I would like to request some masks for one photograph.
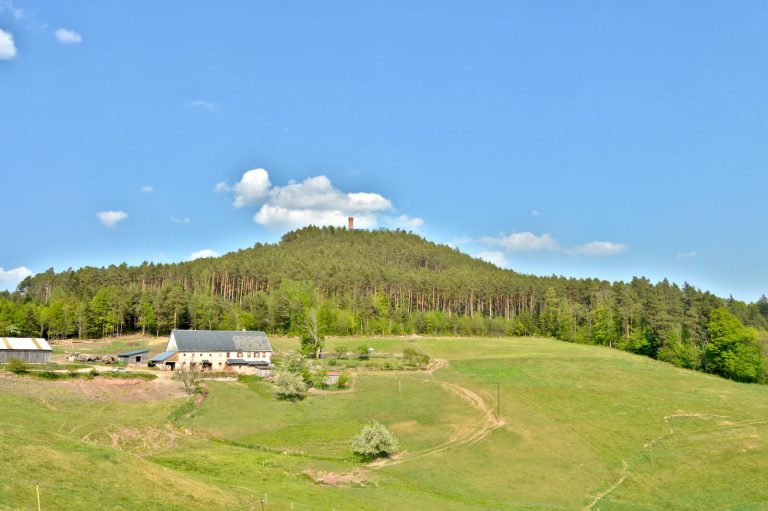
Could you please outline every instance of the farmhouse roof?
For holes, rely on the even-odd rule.
[[[46,340],[42,338],[22,338],[2,337],[0,340],[0,350],[12,350],[35,351],[52,351],[52,349]]]
[[[250,351],[271,352],[272,348],[265,333],[261,331],[222,331],[200,330],[173,330],[172,335],[176,343],[177,351],[196,351],[200,352],[211,351],[245,352]]]
[[[147,353],[150,351],[147,349],[138,349],[140,350],[136,350],[119,354],[118,353],[117,357],[129,357],[141,354]]]
[[[158,362],[162,362],[173,356],[173,355],[177,353],[176,351],[166,351],[154,356],[151,360],[151,362],[157,363]]]

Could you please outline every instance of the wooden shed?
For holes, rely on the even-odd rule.
[[[25,363],[49,363],[52,349],[46,340],[42,338],[22,338],[2,337],[0,340],[0,363],[8,363],[12,359],[17,359]]]
[[[143,366],[147,365],[148,361],[148,349],[141,349],[119,354],[117,356],[119,362],[129,366]]]

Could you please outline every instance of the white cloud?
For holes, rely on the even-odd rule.
[[[0,266],[0,289],[15,289],[18,284],[25,278],[33,275],[33,272],[27,268],[23,266],[6,270]]]
[[[123,211],[104,211],[96,213],[96,215],[99,220],[104,226],[108,228],[112,228],[122,221],[128,217],[128,214]]]
[[[2,0],[0,3],[0,13],[9,12],[14,19],[18,21],[24,19],[26,15],[25,11],[21,8],[16,7],[12,1],[8,0]]]
[[[140,191],[144,193],[152,193],[154,190],[153,186],[149,185],[145,185],[140,188]]]
[[[271,185],[267,171],[261,168],[257,168],[246,171],[243,175],[240,181],[231,188],[235,194],[235,199],[233,205],[238,208],[248,205],[256,205],[264,199],[269,191]],[[220,183],[216,185],[217,191],[224,191],[228,189],[220,186],[222,184],[226,186],[227,183]]]
[[[218,111],[221,107],[219,104],[211,101],[203,100],[193,100],[185,102],[183,106],[190,109],[199,109],[213,111]]]
[[[567,251],[573,255],[600,256],[615,255],[624,252],[628,249],[628,245],[606,241],[593,241],[573,247]]]
[[[61,28],[55,31],[55,36],[58,41],[63,44],[78,44],[82,42],[82,36],[78,32],[63,28]]]
[[[193,260],[201,258],[207,258],[218,257],[220,254],[210,249],[205,249],[198,251],[194,252],[189,256],[189,260]]]
[[[695,251],[689,251],[685,252],[682,252],[677,254],[678,259],[688,259],[697,257],[697,252]]]
[[[0,29],[0,60],[8,60],[12,59],[17,55],[17,51],[13,37],[11,33]]]
[[[540,216],[540,211],[536,209],[533,209],[531,212],[531,216]]]
[[[232,187],[225,181],[221,181],[215,185],[214,190],[219,193],[222,192],[228,192],[232,190]]]
[[[493,264],[499,267],[503,267],[507,265],[507,260],[503,252],[499,251],[482,251],[475,254],[474,253],[474,257],[481,259],[485,261]]]
[[[177,217],[171,217],[169,220],[170,222],[175,223],[186,224],[190,224],[191,222],[190,218],[186,217],[181,218]]]
[[[407,215],[401,215],[397,216],[384,216],[382,219],[384,224],[388,227],[394,229],[401,229],[411,231],[418,230],[424,223],[422,219],[417,217],[411,217]]]
[[[253,218],[255,222],[272,229],[294,229],[309,225],[326,226],[346,226],[348,217],[353,215],[355,227],[366,229],[377,227],[380,223],[392,228],[415,230],[423,225],[423,220],[405,215],[382,215],[394,210],[392,203],[380,194],[368,192],[345,193],[335,188],[328,177],[323,175],[308,178],[301,182],[291,181],[285,186],[272,186],[267,170],[259,168],[246,171],[239,182],[231,187],[226,181],[218,182],[215,187],[216,192],[232,192],[234,196],[233,206],[237,207],[252,206],[260,206]]]
[[[554,240],[550,234],[537,235],[528,231],[523,232],[518,232],[507,235],[502,234],[496,237],[484,237],[480,240],[486,244],[490,245],[501,246],[506,252],[518,252],[537,251],[544,250],[553,251],[559,248],[558,243]]]

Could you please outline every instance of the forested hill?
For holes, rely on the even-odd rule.
[[[522,275],[476,259],[444,245],[437,245],[409,232],[381,230],[371,231],[309,227],[286,234],[278,244],[261,244],[220,257],[173,264],[123,265],[55,273],[51,270],[23,280],[16,292],[0,300],[0,328],[7,334],[45,335],[52,338],[113,335],[142,329],[161,334],[173,328],[262,329],[272,333],[301,334],[307,310],[315,309],[326,334],[349,334],[550,335],[566,341],[603,344],[748,381],[764,379],[764,359],[755,329],[768,330],[768,299],[752,304],[723,299],[688,285],[681,287],[664,281],[656,284],[639,277],[628,283]],[[720,357],[713,351],[717,341],[714,322],[728,322],[727,347],[737,358]]]

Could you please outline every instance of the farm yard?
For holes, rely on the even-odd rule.
[[[239,382],[205,381],[206,397],[189,397],[172,375],[156,371],[157,379],[117,378],[42,380],[0,372],[0,472],[0,509],[34,509],[36,481],[40,483],[42,509],[257,509],[262,499],[266,510],[401,509],[762,509],[768,498],[763,469],[768,463],[768,391],[765,386],[737,383],[615,350],[528,337],[524,338],[328,338],[327,353],[355,353],[362,344],[373,349],[369,361],[336,361],[354,376],[349,390],[313,392],[300,402],[276,401],[271,384],[254,377],[241,377]],[[362,463],[349,452],[350,439],[370,419],[384,423],[400,441],[402,451],[390,460]],[[76,351],[103,354],[142,348],[162,352],[162,341],[138,338],[77,344]],[[411,346],[434,357],[430,370],[394,370],[397,354]],[[275,351],[281,356],[299,347],[295,338],[271,338]],[[54,345],[54,361],[61,361],[69,346]]]

